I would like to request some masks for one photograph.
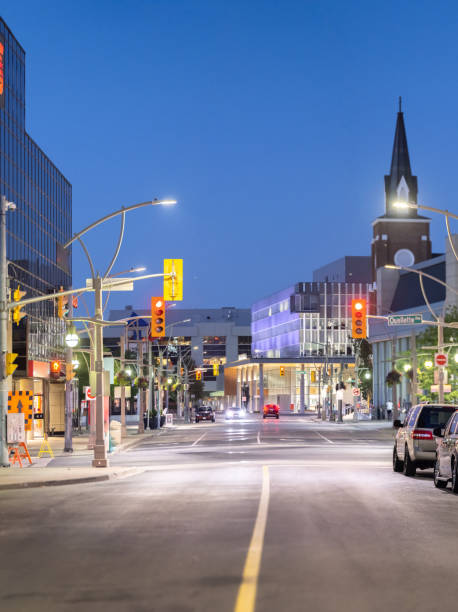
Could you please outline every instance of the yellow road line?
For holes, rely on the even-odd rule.
[[[261,562],[265,531],[269,504],[270,490],[269,467],[264,464],[263,469],[262,487],[257,516],[243,571],[242,580],[235,605],[234,612],[254,612],[256,603],[256,596],[259,573]]]

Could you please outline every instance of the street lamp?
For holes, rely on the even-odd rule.
[[[429,360],[428,360],[424,362],[424,366],[428,369],[432,368],[433,366],[433,362]]]
[[[420,270],[405,266],[386,264],[388,265],[383,266],[387,269],[392,269],[403,270],[417,274],[419,278],[419,283],[424,301],[434,320],[434,324],[437,325],[438,333],[438,350],[440,353],[443,349],[444,343],[443,333],[444,323],[444,316],[437,316],[433,310],[428,299],[424,288],[423,277],[426,277],[444,286],[448,289],[458,295],[458,290],[437,278]],[[439,394],[439,402],[444,403],[444,370],[443,366],[439,366],[438,370],[439,378],[439,383],[438,388]],[[452,324],[448,327],[455,327],[457,324]]]
[[[65,341],[67,346],[70,348],[74,348],[78,345],[79,339],[74,326],[71,326],[68,331],[65,337]]]
[[[126,212],[151,205],[166,205],[175,204],[176,200],[154,200],[141,203],[122,208],[99,219],[77,233],[62,246],[65,250],[77,240],[83,249],[89,264],[92,278],[92,289],[95,293],[95,312],[92,321],[95,327],[94,334],[94,348],[96,383],[96,437],[94,447],[94,458],[92,463],[93,467],[108,467],[108,461],[106,451],[104,429],[104,393],[103,370],[103,311],[102,296],[104,287],[109,289],[117,283],[106,283],[109,276],[119,254],[124,234]],[[121,216],[121,224],[120,233],[113,257],[103,276],[95,272],[94,264],[86,246],[82,239],[85,234],[99,225],[117,216]]]
[[[405,364],[404,364],[403,368],[404,372],[407,372],[411,370],[412,368],[413,367],[409,364],[407,363]]]

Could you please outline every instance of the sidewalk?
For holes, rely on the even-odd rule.
[[[48,453],[40,458],[38,456],[42,440],[33,440],[28,442],[28,449],[34,464],[30,465],[27,460],[23,460],[24,467],[20,468],[17,464],[8,468],[0,468],[0,490],[63,485],[105,481],[117,478],[125,478],[142,472],[146,468],[130,467],[119,467],[95,468],[91,466],[85,467],[47,467],[52,460]],[[87,432],[80,436],[73,436],[73,453],[64,452],[64,436],[48,437],[48,441],[55,457],[68,457],[70,466],[72,456],[88,456],[88,461],[94,450],[88,449],[89,436]],[[132,447],[154,437],[166,435],[177,427],[163,428],[156,430],[149,430],[142,434],[138,434],[138,425],[127,427],[128,436],[126,440],[114,448],[108,455],[109,457],[116,453]]]

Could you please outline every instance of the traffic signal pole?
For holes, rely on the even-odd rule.
[[[15,210],[15,204],[8,202],[5,196],[2,196],[0,206],[0,466],[5,467],[9,467],[8,447],[7,438],[7,413],[9,384],[6,369],[7,342],[8,314],[8,287],[7,266],[6,243],[6,216],[8,209]]]
[[[94,458],[92,462],[93,467],[108,467],[108,462],[105,443],[104,430],[104,396],[103,363],[103,315],[102,292],[102,279],[99,273],[93,280],[93,284],[95,293],[94,340],[95,365],[96,379],[96,438],[94,446]]]
[[[74,381],[73,380],[73,352],[71,347],[67,347],[66,352],[66,371],[65,394],[65,431],[64,452],[73,452],[72,440],[73,420]],[[73,308],[72,299],[70,296],[69,303],[69,317],[72,318],[73,314]]]

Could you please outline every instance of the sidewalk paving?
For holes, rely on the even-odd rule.
[[[53,458],[46,454],[39,459],[38,455],[42,440],[30,440],[27,445],[33,462],[31,466],[27,460],[23,460],[23,469],[17,465],[6,468],[0,468],[0,490],[85,483],[105,481],[116,478],[124,478],[142,472],[146,468],[130,467],[119,467],[95,468],[91,466],[85,467],[47,467]],[[48,441],[55,457],[89,456],[93,455],[93,450],[88,449],[89,434],[73,436],[73,453],[64,453],[64,436],[58,436],[48,437]],[[157,430],[149,430],[143,434],[138,434],[138,426],[128,426],[128,437],[121,444],[114,447],[112,452],[108,454],[108,458],[115,453],[120,452],[137,445],[148,439],[165,435],[176,427]]]

